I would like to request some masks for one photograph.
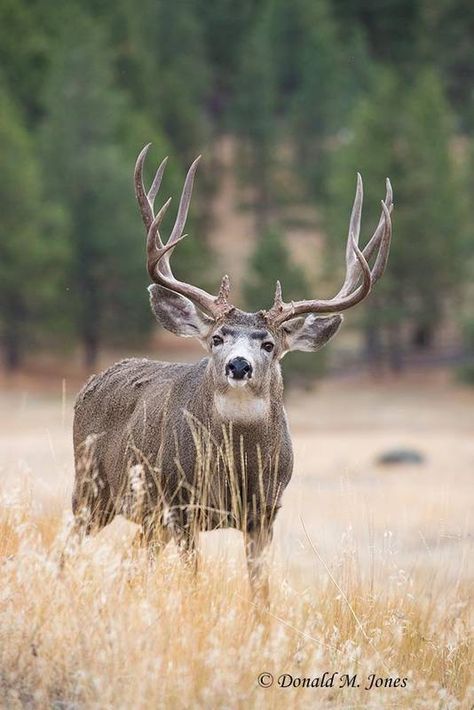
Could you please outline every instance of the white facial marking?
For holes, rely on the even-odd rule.
[[[237,380],[232,377],[229,374],[226,379],[230,387],[234,388],[235,389],[240,389],[244,388],[248,384],[249,380],[246,378],[242,380]]]
[[[253,396],[241,388],[236,388],[225,394],[216,393],[214,396],[214,403],[218,413],[224,420],[246,422],[258,420],[268,416],[269,412],[269,402],[265,399]]]
[[[227,356],[227,362],[229,362],[233,359],[237,357],[242,357],[249,362],[253,369],[255,367],[254,352],[251,343],[247,337],[242,336],[237,339],[235,343],[229,352]]]

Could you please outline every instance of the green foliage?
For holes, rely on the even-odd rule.
[[[408,320],[414,328],[433,333],[441,318],[443,303],[457,291],[462,268],[460,257],[461,213],[457,176],[451,152],[452,120],[439,80],[432,71],[422,71],[414,79],[410,87],[402,86],[394,73],[383,72],[376,83],[372,95],[362,100],[354,112],[352,138],[335,153],[330,181],[331,203],[329,214],[332,235],[337,235],[338,259],[342,250],[342,233],[347,229],[350,198],[354,191],[355,173],[360,170],[365,180],[365,204],[364,208],[365,240],[372,234],[378,219],[380,201],[384,193],[384,177],[390,175],[395,193],[395,232],[388,270],[364,310],[366,322],[378,328],[395,329]],[[386,110],[395,105],[397,110]]]
[[[474,362],[470,362],[457,368],[457,376],[459,381],[469,385],[474,386]]]
[[[442,78],[448,95],[462,125],[471,132],[474,127],[474,93],[473,89],[474,67],[474,44],[472,40],[474,29],[474,4],[468,0],[422,0],[421,7],[423,30],[420,34],[420,53],[423,61],[437,67]]]
[[[258,241],[254,253],[250,256],[249,269],[249,274],[243,288],[246,307],[251,311],[256,311],[270,306],[277,279],[281,281],[285,289],[285,298],[294,299],[302,298],[305,291],[305,277],[303,272],[297,265],[293,264],[281,233],[276,227],[267,230]]]
[[[400,242],[397,250],[394,276],[413,301],[410,309],[418,324],[434,329],[442,313],[442,307],[448,296],[455,294],[462,275],[463,265],[459,257],[462,234],[460,194],[458,176],[455,169],[451,147],[453,132],[453,121],[438,78],[433,71],[420,72],[407,96],[400,152],[403,175],[398,191],[400,208],[396,223]]]
[[[64,207],[68,218],[68,234],[71,244],[70,287],[64,307],[71,313],[89,360],[93,361],[101,341],[112,333],[124,333],[123,322],[127,322],[127,333],[132,335],[147,327],[144,317],[143,258],[143,242],[138,236],[138,227],[130,179],[131,165],[125,160],[117,141],[120,116],[126,108],[126,101],[120,92],[113,87],[111,63],[101,30],[88,16],[78,12],[73,22],[65,28],[52,68],[45,98],[48,114],[42,130],[43,155],[46,163],[53,166],[46,176],[48,186]]]
[[[336,17],[344,28],[357,26],[362,28],[366,37],[372,56],[385,65],[391,65],[396,67],[400,73],[409,74],[419,60],[419,48],[420,36],[424,34],[423,17],[423,8],[424,0],[387,0],[382,6],[378,0],[367,0],[356,2],[352,0],[333,0],[333,5]],[[450,4],[443,0],[426,0],[426,4]]]
[[[308,297],[308,289],[304,272],[299,266],[293,263],[288,249],[285,244],[282,234],[277,228],[273,227],[265,231],[258,242],[249,262],[249,275],[243,286],[243,293],[246,307],[251,313],[271,306],[276,283],[279,279],[284,289],[284,300],[294,300]],[[287,355],[283,362],[283,370],[293,381],[300,377],[305,380],[309,377],[321,374],[323,367],[323,360],[318,352],[316,356],[306,353],[295,352]]]
[[[16,104],[23,113],[25,122],[30,120],[37,116],[40,110],[37,88],[41,83],[45,64],[47,60],[47,50],[43,28],[37,27],[35,13],[27,3],[14,0],[4,0],[0,5],[0,64],[6,89],[15,100]]]
[[[2,152],[0,156],[2,211],[0,226],[5,263],[18,265],[11,269],[1,265],[4,295],[7,288],[21,301],[16,284],[24,256],[17,247],[28,234],[29,260],[35,271],[35,300],[15,306],[24,342],[41,331],[49,340],[52,326],[60,339],[98,344],[145,336],[152,323],[146,304],[143,231],[134,201],[131,176],[136,155],[146,142],[153,141],[146,170],[148,179],[163,155],[171,155],[158,201],[175,198],[162,233],[169,234],[186,168],[198,152],[212,153],[211,170],[201,167],[188,231],[192,234],[172,256],[176,275],[207,287],[212,266],[212,249],[204,237],[213,211],[208,208],[218,183],[217,152],[212,156],[215,136],[230,131],[237,143],[236,164],[265,250],[271,228],[291,200],[327,207],[331,276],[338,280],[356,169],[364,173],[366,197],[364,220],[367,235],[377,222],[385,175],[392,177],[396,196],[395,233],[389,270],[366,306],[358,311],[369,342],[376,331],[384,341],[398,342],[397,329],[435,331],[448,301],[462,305],[470,297],[465,286],[473,274],[474,228],[470,205],[474,182],[472,135],[474,116],[473,6],[465,0],[401,0],[385,3],[345,0],[253,0],[209,2],[202,0],[143,0],[139,8],[129,0],[63,0],[4,0],[0,7],[0,57],[2,93]],[[271,249],[252,265],[255,281],[280,278],[291,291],[291,273],[283,274],[288,263]],[[28,184],[31,197],[21,214],[14,209],[17,185]],[[303,355],[302,363],[318,359]]]
[[[340,126],[341,110],[346,99],[347,78],[343,60],[342,46],[337,42],[336,27],[331,16],[329,4],[324,0],[299,0],[286,7],[286,15],[294,15],[291,19],[285,17],[285,31],[291,28],[291,42],[293,62],[292,81],[293,87],[290,108],[291,129],[294,133],[294,137],[298,169],[303,171],[313,189],[320,193],[323,187],[323,180],[326,173],[327,140]]]
[[[61,292],[61,270],[67,259],[67,245],[59,239],[60,211],[45,200],[40,177],[40,168],[34,148],[19,111],[4,88],[0,86],[0,101],[2,108],[0,116],[0,331],[7,368],[15,368],[20,362],[25,348],[32,343],[35,334],[40,327],[50,332],[51,320],[57,325],[60,319],[51,317]]]
[[[205,53],[209,63],[212,80],[209,97],[209,106],[218,130],[226,128],[229,111],[241,64],[245,39],[251,34],[259,8],[259,0],[241,0],[237,3],[232,0],[221,0],[217,3],[211,3],[207,0],[197,0],[198,14],[201,19]]]
[[[274,119],[276,111],[276,83],[277,79],[271,29],[273,20],[273,5],[269,2],[265,2],[242,48],[242,59],[236,87],[234,127],[242,141],[242,150],[240,156],[240,164],[244,169],[245,182],[253,186],[255,193],[254,209],[256,218],[256,227],[259,234],[268,228],[273,200],[272,172],[274,165],[276,138],[276,123]]]
[[[196,0],[188,0],[183,11],[183,4],[164,0],[153,2],[149,1],[145,4],[149,9],[148,48],[155,60],[156,76],[154,80],[155,93],[154,113],[173,147],[184,162],[188,162],[194,158],[196,147],[202,148],[208,140],[209,128],[206,110],[206,100],[210,93],[210,71],[205,52],[203,30],[198,12],[198,4]]]
[[[460,381],[470,385],[474,386],[474,318],[471,311],[462,321],[462,333],[467,355],[469,359],[467,362],[457,368],[457,376]]]
[[[370,81],[370,64],[362,34],[355,29],[344,33],[344,42],[340,41],[341,32],[335,21],[330,0],[299,0],[289,3],[279,0],[272,0],[262,3],[242,46],[240,70],[235,86],[233,125],[241,139],[240,161],[244,168],[245,185],[253,185],[257,232],[261,232],[271,224],[279,204],[278,172],[288,166],[302,184],[303,200],[309,195],[324,196],[329,157],[333,137],[342,128],[350,106]],[[282,148],[288,142],[293,150],[283,153]]]

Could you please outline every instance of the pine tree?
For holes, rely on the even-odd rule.
[[[286,299],[297,299],[303,297],[305,290],[305,277],[303,271],[296,265],[292,263],[289,252],[285,244],[282,233],[274,226],[266,231],[258,242],[249,262],[249,275],[244,285],[244,297],[247,308],[251,311],[255,311],[271,305],[271,300],[275,289],[276,281],[280,280],[284,286]]]
[[[190,0],[184,4],[162,0],[149,0],[146,4],[149,26],[144,38],[147,47],[154,59],[155,73],[155,99],[153,109],[153,114],[173,147],[173,151],[181,160],[183,166],[191,161],[205,146],[209,138],[209,125],[207,113],[207,101],[211,93],[210,84],[211,78],[209,64],[205,52],[205,44],[197,0]]]
[[[275,161],[276,143],[276,128],[277,72],[272,38],[273,6],[272,2],[265,2],[242,48],[240,72],[237,79],[235,105],[235,129],[241,141],[241,146],[239,150],[240,166],[243,172],[245,184],[250,184],[254,191],[254,207],[257,234],[263,235],[270,225],[274,198],[274,191],[272,177]]]
[[[44,28],[37,23],[37,16],[36,9],[23,0],[6,0],[0,4],[0,65],[4,84],[10,95],[14,98],[16,106],[22,113],[24,122],[30,125],[35,123],[41,110],[41,102],[38,90],[42,85],[44,73],[44,68],[47,63],[48,45]]]
[[[341,114],[345,107],[346,93],[350,85],[347,80],[343,57],[328,3],[324,0],[300,0],[290,5],[284,5],[280,21],[285,25],[280,32],[285,32],[289,46],[287,51],[293,62],[293,80],[288,78],[286,84],[292,90],[289,94],[289,112],[290,126],[296,150],[297,171],[307,179],[311,192],[321,193],[327,169],[326,160],[329,138],[336,133],[341,124]]]
[[[329,205],[327,211],[329,258],[329,267],[335,274],[335,281],[339,282],[344,277],[341,272],[344,262],[344,249],[351,205],[354,195],[357,171],[361,172],[364,182],[364,202],[361,241],[363,245],[377,223],[380,200],[383,196],[385,178],[389,175],[395,188],[396,209],[398,213],[397,187],[399,183],[398,177],[400,172],[397,157],[393,150],[394,139],[400,134],[399,112],[385,109],[394,105],[400,106],[399,88],[395,76],[388,72],[380,72],[370,95],[361,99],[356,106],[349,122],[348,137],[334,152],[328,183],[329,193]],[[388,311],[387,300],[382,292],[387,290],[385,283],[392,273],[393,263],[397,248],[394,244],[390,258],[390,265],[383,279],[359,312],[362,316],[360,323],[365,335],[366,355],[371,362],[378,362],[382,356],[383,329],[387,327],[391,317],[399,315]]]
[[[378,219],[380,200],[383,196],[385,176],[391,177],[395,192],[394,234],[387,272],[362,309],[367,348],[370,357],[378,358],[385,338],[393,367],[399,367],[402,347],[407,344],[402,328],[409,331],[409,341],[428,344],[441,317],[444,302],[455,293],[460,268],[458,236],[460,232],[460,206],[451,149],[452,135],[451,119],[438,78],[429,71],[420,73],[407,91],[392,73],[381,72],[372,94],[360,102],[354,113],[351,140],[337,150],[333,162],[330,184],[332,202],[329,214],[333,258],[341,259],[342,245],[341,234],[347,229],[349,208],[354,192],[355,174],[357,170],[363,174],[365,189],[363,222],[366,239],[372,234]]]
[[[58,230],[60,215],[54,206],[46,200],[41,188],[40,169],[34,145],[26,128],[21,114],[4,88],[0,86],[0,101],[2,108],[0,118],[0,330],[5,366],[9,369],[15,369],[20,365],[27,345],[31,345],[39,328],[47,331],[52,322],[58,323],[53,314],[58,307],[62,284],[58,275],[67,258],[67,246],[60,238]]]
[[[85,352],[85,360],[89,366],[95,361],[101,341],[120,334],[132,337],[147,328],[144,288],[143,242],[135,209],[131,176],[133,164],[125,159],[118,141],[119,123],[127,105],[123,95],[114,87],[111,58],[105,46],[101,28],[86,15],[78,11],[73,22],[66,26],[53,62],[44,103],[48,111],[42,133],[44,160],[51,168],[45,177],[53,194],[60,200],[68,217],[72,257],[69,277],[70,281],[69,300],[64,305],[70,312]],[[123,323],[128,324],[125,333]]]
[[[400,156],[403,166],[404,178],[400,183],[398,200],[401,207],[397,220],[397,228],[403,241],[403,249],[399,249],[397,269],[412,299],[407,309],[414,320],[414,326],[422,342],[430,342],[442,315],[444,303],[456,294],[462,273],[460,254],[462,233],[460,187],[453,157],[453,120],[437,75],[430,70],[423,70],[418,76],[406,98],[402,141],[400,147]]]
[[[242,58],[242,48],[259,12],[259,0],[241,0],[237,3],[232,0],[222,0],[217,3],[211,3],[206,0],[197,0],[197,11],[201,19],[203,36],[205,43],[205,53],[210,67],[211,89],[208,102],[209,113],[212,118],[214,131],[220,133],[228,129],[231,121],[232,97],[236,84],[236,79]]]
[[[457,112],[462,129],[472,132],[474,125],[474,93],[473,89],[474,73],[474,44],[472,40],[474,29],[474,5],[468,0],[421,0],[421,12],[422,22],[419,41],[421,57],[427,66],[436,67],[445,87],[453,109]]]
[[[417,64],[419,47],[418,42],[422,20],[422,5],[424,0],[388,0],[381,6],[379,0],[367,0],[356,2],[352,0],[332,0],[332,4],[336,18],[341,27],[349,27],[360,26],[367,40],[371,54],[380,65],[395,68],[399,74],[410,76]],[[433,4],[433,0],[426,0],[427,3]],[[448,5],[444,0],[440,0],[441,3]]]
[[[298,265],[294,264],[281,232],[277,227],[273,226],[264,232],[261,238],[257,243],[249,262],[248,276],[243,285],[243,292],[246,308],[250,311],[257,311],[271,306],[277,279],[281,282],[284,292],[285,300],[292,300],[308,297],[308,288],[304,272]],[[306,353],[295,352],[287,355],[283,361],[283,370],[294,380],[300,377],[306,379],[318,375],[322,372],[324,361],[319,352],[317,357],[310,356]]]

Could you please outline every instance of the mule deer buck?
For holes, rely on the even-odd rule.
[[[282,496],[292,474],[293,452],[284,405],[280,359],[291,350],[317,351],[339,330],[343,318],[339,313],[361,302],[384,272],[391,242],[392,191],[389,180],[378,226],[363,251],[358,246],[363,196],[362,178],[358,175],[346,249],[346,276],[339,293],[331,300],[304,300],[285,303],[278,281],[272,308],[251,314],[238,309],[229,301],[229,278],[224,276],[216,296],[174,277],[169,261],[173,251],[182,240],[199,158],[194,161],[186,176],[175,223],[166,244],[158,232],[170,200],[154,215],[154,205],[167,161],[162,162],[147,193],[143,185],[143,168],[149,145],[140,152],[135,169],[135,190],[146,231],[147,269],[153,284],[149,286],[151,308],[160,325],[179,336],[197,338],[207,355],[196,364],[175,364],[143,359],[127,359],[90,378],[78,396],[75,406],[74,435],[76,474],[73,502],[76,530],[82,534],[105,527],[118,513],[140,525],[139,539],[154,553],[173,539],[186,558],[195,559],[198,531],[234,526],[244,534],[250,581],[257,589],[262,579],[262,553],[272,537],[272,529]]]

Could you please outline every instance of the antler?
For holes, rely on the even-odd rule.
[[[305,300],[288,303],[283,302],[280,282],[277,282],[274,303],[269,311],[264,313],[266,319],[272,326],[278,326],[289,319],[302,314],[311,313],[329,313],[343,311],[362,301],[370,292],[373,286],[382,275],[385,269],[389,253],[392,233],[392,228],[390,214],[393,208],[393,192],[389,179],[386,180],[386,193],[385,200],[381,202],[382,210],[378,225],[372,237],[362,251],[358,247],[363,199],[363,185],[361,175],[357,173],[357,187],[351,215],[346,250],[346,274],[344,282],[340,290],[335,297],[329,300]],[[377,255],[372,270],[369,266],[368,262],[377,250]],[[361,278],[363,283],[358,285]]]
[[[175,246],[188,235],[183,234],[191,199],[194,177],[201,156],[195,159],[188,171],[184,184],[175,223],[167,243],[163,244],[159,232],[159,228],[171,201],[170,197],[155,216],[154,211],[154,201],[160,187],[166,164],[167,157],[161,162],[147,194],[143,180],[143,168],[146,156],[151,144],[147,144],[140,153],[137,159],[134,173],[135,191],[144,224],[147,231],[147,268],[150,276],[154,282],[189,298],[216,319],[221,317],[234,308],[228,301],[230,287],[229,276],[224,276],[217,296],[213,296],[199,287],[180,281],[174,277],[170,264],[170,258]]]

